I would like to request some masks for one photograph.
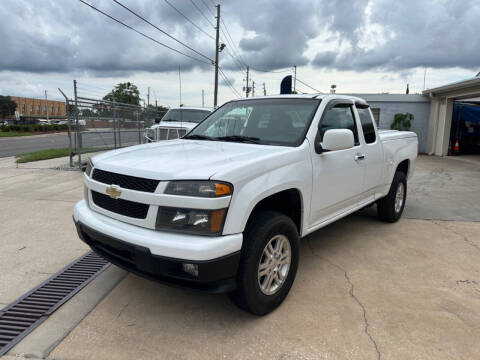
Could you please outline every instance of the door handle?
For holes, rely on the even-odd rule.
[[[357,153],[355,156],[355,161],[357,161],[365,159],[365,154]]]

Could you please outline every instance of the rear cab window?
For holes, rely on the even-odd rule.
[[[375,143],[376,139],[376,134],[372,116],[368,105],[364,104],[356,104],[356,106],[359,116],[364,136],[365,142],[368,144]]]

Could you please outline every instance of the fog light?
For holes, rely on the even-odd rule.
[[[188,274],[198,278],[199,273],[197,264],[186,263],[182,263],[182,267],[184,272]]]

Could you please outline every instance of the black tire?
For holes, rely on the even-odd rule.
[[[236,290],[230,294],[231,299],[241,308],[255,315],[264,315],[272,311],[280,305],[288,294],[295,278],[298,265],[299,255],[299,237],[297,229],[291,218],[277,212],[271,211],[262,211],[253,215],[254,219],[248,226],[244,233],[244,241],[242,249],[242,254],[236,279],[237,285]],[[277,235],[283,235],[287,238],[290,245],[291,255],[291,260],[289,270],[283,283],[275,293],[271,295],[267,295],[263,293],[260,287],[258,277],[258,267],[265,248],[271,239]]]
[[[386,196],[377,202],[377,213],[380,220],[387,222],[394,222],[398,221],[402,214],[405,206],[406,201],[407,187],[407,182],[406,175],[402,172],[397,171],[394,176],[389,192]],[[395,208],[395,202],[397,191],[401,183],[404,187],[403,202],[398,212]]]

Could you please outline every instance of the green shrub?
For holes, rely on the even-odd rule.
[[[66,125],[53,124],[49,125],[37,124],[32,125],[26,124],[20,125],[4,125],[0,126],[0,131],[3,132],[45,132],[62,131],[66,131],[69,127],[65,124]]]
[[[398,113],[394,115],[394,120],[391,125],[390,128],[394,130],[399,130],[406,131],[410,130],[411,126],[411,122],[415,119],[414,118],[413,114],[409,113]]]

